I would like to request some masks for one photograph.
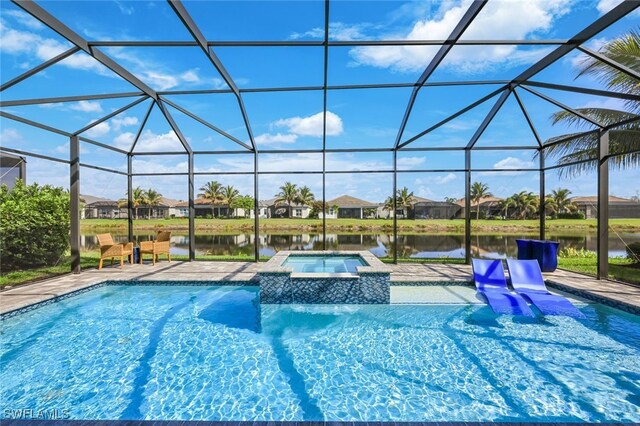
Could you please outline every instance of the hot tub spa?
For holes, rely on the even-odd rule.
[[[260,301],[264,304],[390,304],[389,278],[391,270],[369,251],[341,251],[337,252],[321,251],[293,252],[289,251],[281,251],[271,258],[258,273],[260,281]]]

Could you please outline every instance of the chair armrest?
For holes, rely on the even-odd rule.
[[[123,251],[123,246],[120,244],[117,244],[113,245],[101,246],[101,257],[112,256],[118,256],[122,255]]]
[[[153,250],[154,244],[154,242],[152,241],[143,241],[141,242],[140,243],[140,249],[143,251],[148,251]]]

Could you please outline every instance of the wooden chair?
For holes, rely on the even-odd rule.
[[[133,262],[133,243],[114,243],[111,234],[98,234],[97,238],[100,245],[100,255],[99,270],[102,269],[103,264],[103,260],[111,258],[111,265],[114,265],[114,259],[118,257],[120,258],[120,268],[124,268],[124,257],[127,256],[131,265]]]
[[[171,231],[158,231],[157,237],[155,241],[146,241],[140,242],[140,253],[139,262],[142,263],[142,258],[143,254],[152,254],[152,262],[154,266],[158,259],[158,255],[163,254],[167,254],[169,263],[171,260],[170,249],[170,245]]]

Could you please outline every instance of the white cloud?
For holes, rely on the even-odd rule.
[[[70,154],[70,146],[69,142],[67,142],[54,148],[54,151],[58,153],[69,154]],[[80,144],[80,154],[86,154],[90,152],[89,149],[86,148],[84,144]]]
[[[40,108],[51,109],[56,109],[61,108],[62,110],[65,106],[64,107],[64,103],[47,103],[45,104],[38,104],[39,109]]]
[[[102,122],[87,130],[84,134],[89,137],[100,137],[106,135],[111,130],[110,125],[106,122]]]
[[[434,180],[435,183],[440,184],[446,184],[456,179],[456,175],[453,173],[449,173],[449,174],[442,176],[437,176]]]
[[[625,110],[625,105],[624,101],[620,99],[610,98],[601,99],[593,100],[588,102],[579,108],[595,108],[617,110]]]
[[[407,169],[411,169],[419,165],[425,164],[424,163],[426,158],[422,157],[401,157],[403,158],[398,158],[397,163],[398,168],[401,169],[405,170]]]
[[[127,6],[120,1],[115,1],[115,3],[118,7],[121,13],[125,15],[132,15],[135,11],[134,7],[130,5]]]
[[[360,24],[346,24],[342,22],[330,22],[329,35],[332,40],[344,41],[359,40],[365,38],[364,32],[371,27],[371,24],[362,23]],[[295,33],[291,34],[290,39],[312,38],[317,39],[324,39],[324,28],[317,27],[302,33]]]
[[[184,149],[180,141],[173,130],[171,130],[163,134],[157,134],[149,130],[145,130],[141,135],[135,149],[137,151],[174,151],[183,152]]]
[[[99,102],[84,101],[84,100],[71,105],[69,108],[73,110],[84,112],[95,112],[99,113],[103,111],[101,106]]]
[[[172,75],[149,70],[142,71],[143,82],[144,81],[153,87],[161,91],[170,89],[178,85],[178,79]]]
[[[200,78],[197,73],[197,70],[188,70],[180,75],[181,80],[192,83],[198,83],[200,82]]]
[[[122,127],[126,127],[131,126],[138,124],[138,117],[124,116],[122,117],[117,117],[112,119],[111,122],[112,126],[115,131],[119,131]]]
[[[495,163],[493,167],[495,169],[516,169],[531,168],[535,168],[534,162],[530,161],[524,160],[514,157],[508,157]]]
[[[72,47],[69,43],[43,37],[33,32],[27,31],[23,31],[7,26],[5,22],[0,21],[0,50],[4,53],[15,55],[27,55],[41,62],[46,61],[62,53]],[[98,62],[88,55],[84,53],[77,53],[58,63],[74,69],[91,70],[107,76],[115,76],[110,72]]]
[[[126,132],[120,134],[114,138],[113,142],[117,148],[129,150],[131,147],[135,138],[134,134],[130,132]]]
[[[268,145],[285,144],[289,144],[293,143],[297,140],[298,136],[294,134],[285,134],[279,133],[275,134],[265,133],[255,137],[255,141],[257,144]]]
[[[623,2],[623,0],[599,0],[596,6],[597,9],[600,14],[604,14],[608,12],[614,8],[614,7]]]
[[[320,113],[305,117],[295,117],[277,120],[274,125],[278,127],[287,127],[289,132],[301,136],[308,136],[321,137],[323,134],[323,112],[318,112]],[[343,124],[342,120],[337,114],[327,111],[326,114],[326,134],[329,136],[341,135],[343,131]]]
[[[19,131],[13,128],[4,128],[0,133],[0,139],[3,145],[13,144],[17,145],[21,145],[25,142],[23,137]]]
[[[166,163],[155,160],[151,160],[134,159],[132,166],[136,173],[182,173],[188,171],[188,161],[181,161],[177,163]],[[185,189],[186,191],[186,184]]]
[[[571,0],[543,0],[532,2],[517,0],[501,0],[488,3],[465,32],[462,39],[523,39],[549,32],[555,19],[569,12]],[[530,49],[523,50],[515,46],[496,46],[457,46],[449,52],[442,65],[453,71],[463,73],[478,72],[490,67],[505,64],[511,66],[530,63],[547,52],[550,48]],[[350,54],[356,64],[390,69],[401,72],[417,71],[425,68],[440,46],[367,46],[351,49]],[[409,40],[431,40],[446,39],[469,7],[470,0],[465,0],[460,4],[452,7],[452,2],[444,2],[440,12],[434,16],[418,20],[411,29],[407,29],[399,38]]]
[[[591,59],[591,57],[582,52],[578,52],[568,57],[564,60],[569,62],[573,68],[578,69],[582,69],[585,62],[586,61]],[[584,46],[592,50],[598,51],[606,44],[610,41],[605,38],[597,38],[591,40],[587,43]]]
[[[13,18],[21,25],[29,28],[33,30],[39,30],[44,28],[44,25],[30,15],[25,12],[18,10],[4,10],[2,15],[6,17],[9,16]]]

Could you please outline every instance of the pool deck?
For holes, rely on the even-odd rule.
[[[242,285],[257,279],[257,272],[265,263],[241,262],[175,262],[161,262],[153,266],[149,263],[141,265],[136,264],[132,265],[126,264],[123,270],[109,266],[101,270],[93,269],[86,270],[79,274],[70,274],[10,288],[0,291],[0,315],[36,303],[44,301],[109,280],[160,281],[237,281]],[[451,264],[400,264],[391,266],[391,302],[395,304],[448,303],[482,303],[476,296],[474,289],[468,285],[471,279],[471,267],[467,265]],[[575,300],[597,299],[606,299],[617,305],[623,304],[640,312],[640,287],[607,280],[600,281],[584,275],[559,270],[552,273],[545,273],[545,280],[561,285],[551,290],[567,290],[582,297],[571,297]],[[419,282],[423,283],[428,282],[436,286],[440,283],[460,282],[460,285],[437,287],[426,285],[414,285]]]

